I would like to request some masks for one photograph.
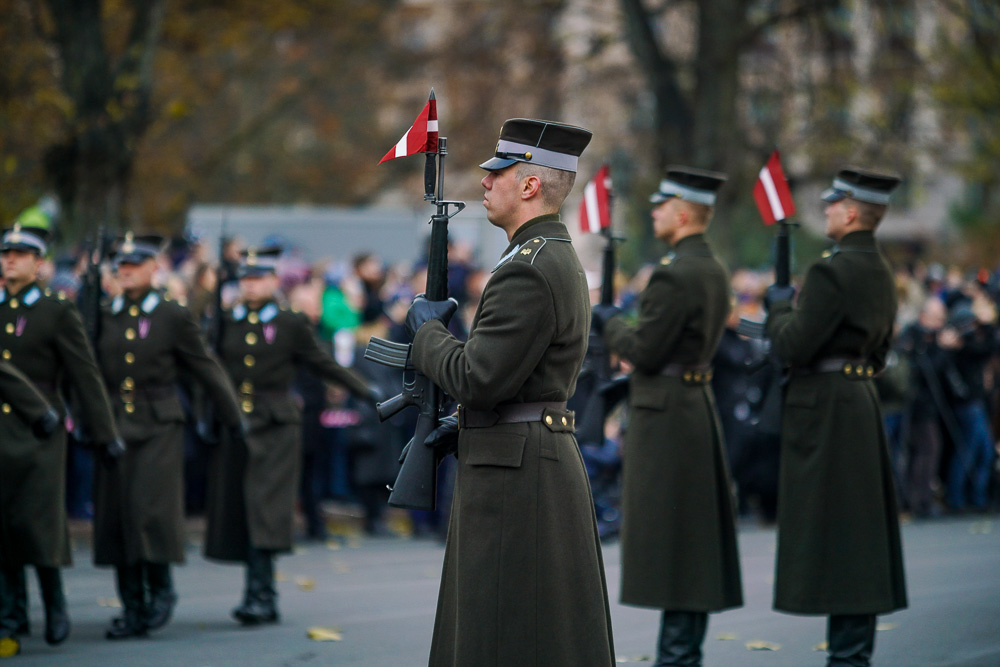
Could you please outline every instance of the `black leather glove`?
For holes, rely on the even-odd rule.
[[[785,286],[773,284],[767,288],[764,299],[765,308],[770,310],[772,304],[783,301],[791,301],[794,297],[796,292],[794,287],[790,285]]]
[[[43,439],[47,438],[52,435],[61,424],[61,418],[59,414],[55,409],[50,407],[42,416],[33,422],[31,426],[33,434],[36,438]]]
[[[404,326],[411,339],[415,336],[420,327],[432,320],[440,320],[446,327],[458,307],[457,301],[452,298],[445,301],[430,301],[422,294],[415,297],[406,315]]]
[[[117,463],[125,454],[127,450],[126,444],[121,438],[117,438],[104,444],[101,450],[101,458],[104,465],[109,468],[114,467]]]
[[[424,443],[426,446],[434,448],[438,458],[442,458],[457,451],[459,430],[459,424],[456,414],[440,419],[438,427],[425,438]]]
[[[612,318],[621,313],[621,308],[611,305],[598,304],[592,307],[592,327],[597,334],[602,334],[605,324]]]

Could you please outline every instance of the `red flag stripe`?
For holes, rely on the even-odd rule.
[[[753,193],[760,213],[766,225],[770,225],[794,215],[795,205],[783,171],[781,167],[779,152],[775,151],[761,170]]]
[[[411,155],[421,152],[437,152],[438,138],[438,123],[436,107],[436,98],[431,97],[412,125],[393,148],[389,150],[379,162],[379,164],[388,160]]]
[[[609,166],[604,165],[598,171],[594,178],[585,185],[583,198],[580,205],[579,214],[581,229],[584,233],[596,233],[610,226],[611,222],[610,209],[610,194],[609,190],[610,182]]]

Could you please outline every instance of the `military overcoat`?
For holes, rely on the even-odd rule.
[[[774,607],[781,611],[810,614],[878,614],[902,608],[907,604],[896,498],[879,402],[870,374],[883,368],[890,344],[897,305],[893,275],[869,231],[846,234],[832,254],[809,268],[795,309],[790,302],[773,303],[766,328],[780,357],[791,367],[791,378],[785,389],[778,513],[778,542]],[[836,359],[850,360],[837,372],[810,372],[821,361]]]
[[[221,420],[235,427],[241,419],[233,390],[218,361],[210,354],[197,324],[188,309],[152,289],[133,299],[123,296],[115,297],[103,313],[97,355],[111,399],[119,430],[128,445],[126,454],[113,468],[97,467],[95,474],[94,560],[96,564],[122,566],[142,561],[159,563],[184,562],[184,423],[187,417],[181,402],[178,387],[179,374],[186,371],[204,387],[206,394],[212,398]]]
[[[117,437],[107,397],[77,307],[31,283],[14,295],[0,289],[0,357],[13,365],[26,376],[52,406],[65,416],[65,406],[58,390],[65,385],[74,392],[76,419],[82,422],[93,443],[104,444]],[[28,423],[15,410],[0,410],[0,565],[64,566],[71,563],[65,505],[66,431],[61,427],[46,439],[36,439]]]
[[[45,397],[29,379],[11,363],[0,359],[0,410],[3,414],[15,413],[28,427],[46,414],[51,407]]]
[[[710,383],[660,374],[668,364],[683,367],[705,365],[714,357],[730,308],[728,275],[701,233],[683,238],[655,269],[640,297],[639,318],[634,327],[619,315],[605,324],[606,344],[633,364],[623,466],[623,508],[621,538],[622,587],[622,603],[679,611],[711,612],[742,605],[742,590],[735,525],[734,501],[719,419]]]
[[[500,424],[485,428],[461,428],[458,443],[458,467],[430,658],[430,665],[480,666],[533,665],[584,667],[614,665],[611,623],[601,551],[589,483],[572,428],[554,420],[550,426],[542,422]],[[467,343],[458,342],[438,320],[422,326],[414,339],[413,356],[415,365],[464,407],[488,411],[501,404],[566,401],[572,394],[585,355],[590,316],[586,279],[565,227],[556,214],[527,221],[515,233],[504,256],[484,288]]]
[[[301,465],[301,409],[291,391],[296,369],[303,365],[325,380],[341,384],[359,395],[368,397],[369,387],[357,374],[340,366],[330,354],[321,349],[311,324],[306,316],[283,309],[274,302],[269,302],[257,310],[239,304],[224,319],[220,353],[224,367],[237,391],[241,409],[250,426],[245,445],[225,439],[214,454],[209,473],[208,522],[205,549],[206,557],[222,561],[245,562],[250,547],[272,551],[289,551],[292,547],[294,510]]]

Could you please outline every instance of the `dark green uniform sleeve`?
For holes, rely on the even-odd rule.
[[[804,366],[813,361],[817,353],[832,337],[843,317],[843,303],[834,272],[827,262],[817,262],[809,268],[795,309],[789,301],[772,303],[766,327],[778,355],[785,363],[794,366]],[[881,352],[884,359],[885,350]]]
[[[174,347],[174,353],[177,363],[190,371],[197,380],[206,390],[219,411],[222,422],[229,426],[237,426],[241,420],[241,410],[233,387],[221,365],[216,358],[209,353],[206,343],[199,328],[187,308],[177,307],[177,323],[174,328],[177,336]]]
[[[80,314],[74,305],[66,303],[59,316],[59,324],[55,341],[56,351],[61,365],[69,379],[76,393],[76,397],[83,412],[83,417],[89,436],[94,443],[107,443],[118,438],[109,399],[86,334]]]
[[[354,394],[361,397],[368,397],[370,393],[369,385],[362,377],[352,370],[343,367],[328,353],[323,351],[307,318],[303,315],[298,315],[295,320],[297,324],[296,337],[297,341],[295,355],[296,363],[303,365],[322,378],[327,381],[343,385]]]
[[[685,294],[679,275],[668,269],[660,269],[653,273],[647,286],[643,291],[640,298],[639,320],[636,326],[630,326],[623,317],[615,317],[605,324],[604,337],[609,347],[629,361],[642,373],[651,374],[659,372],[667,363],[689,317],[685,307]]]
[[[433,321],[421,327],[414,339],[413,360],[416,367],[451,396],[467,408],[487,410],[513,398],[538,365],[555,332],[555,318],[551,290],[540,271],[527,262],[512,261],[498,268],[484,290],[479,318],[473,333],[466,343],[459,342],[440,321]]]
[[[7,402],[25,423],[32,424],[43,416],[52,407],[29,379],[14,366],[6,361],[0,361],[0,400]]]

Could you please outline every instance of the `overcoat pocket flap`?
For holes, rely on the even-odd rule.
[[[466,463],[470,465],[487,465],[516,468],[521,466],[526,437],[521,435],[506,433],[474,433],[469,436],[469,445]]]
[[[630,388],[631,396],[630,400],[633,407],[664,410],[668,402],[670,387],[661,377],[640,377],[634,374]]]
[[[288,423],[296,423],[301,421],[301,414],[297,406],[291,399],[276,401],[270,404],[269,411],[273,422],[285,424]]]
[[[150,401],[152,411],[157,421],[162,422],[181,422],[185,421],[185,415],[179,400],[175,397],[169,397],[155,399]]]
[[[808,407],[812,407],[816,405],[817,399],[817,395],[815,391],[811,390],[800,390],[791,390],[786,393],[785,404],[789,406]]]

